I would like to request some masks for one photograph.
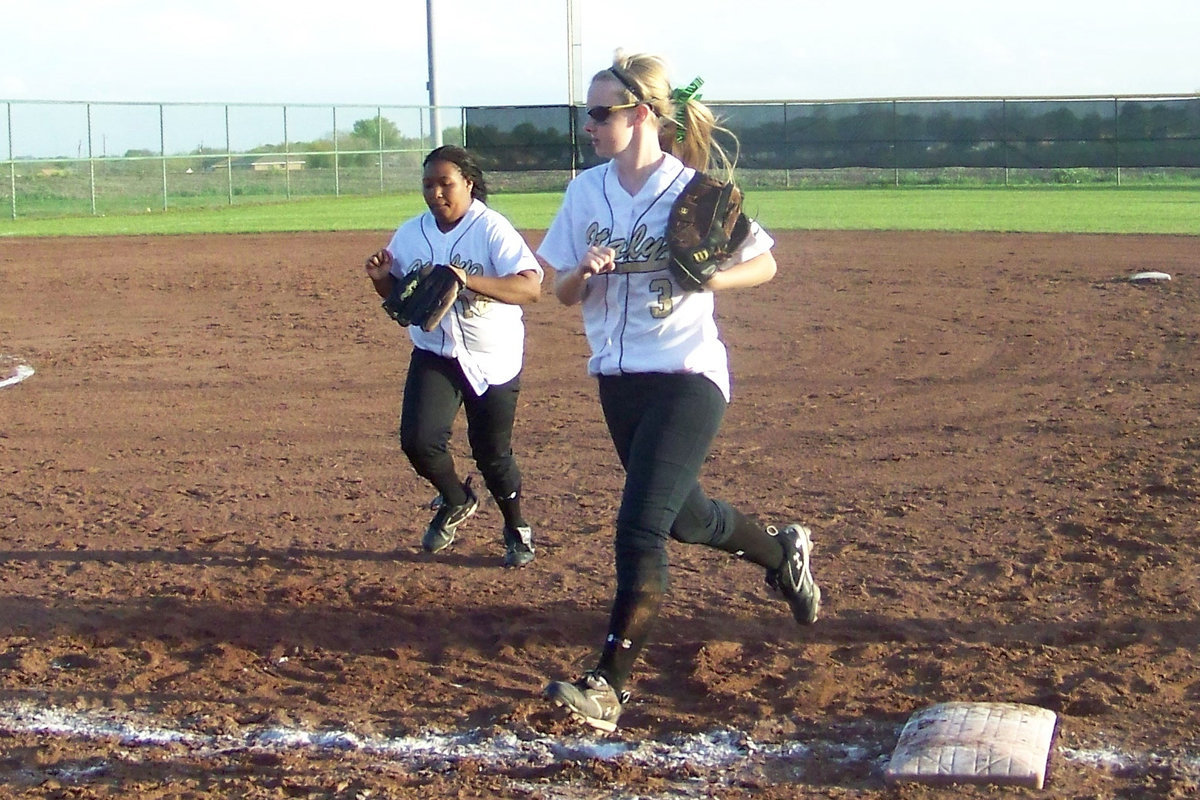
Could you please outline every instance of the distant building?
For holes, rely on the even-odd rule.
[[[270,154],[266,155],[249,155],[239,156],[227,161],[223,158],[214,158],[203,167],[207,171],[225,170],[228,166],[234,170],[249,170],[257,172],[284,171],[292,171],[305,169],[306,163],[304,159],[296,156],[280,154]]]
[[[254,171],[291,171],[305,169],[305,162],[303,159],[286,156],[281,157],[277,155],[272,155],[255,160],[250,164],[250,168]]]

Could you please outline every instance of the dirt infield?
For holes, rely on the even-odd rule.
[[[1200,480],[1200,287],[1196,238],[815,232],[779,236],[780,276],[769,286],[717,299],[734,375],[734,400],[704,476],[705,487],[769,522],[806,521],[814,528],[816,574],[827,600],[822,620],[804,630],[763,590],[761,569],[698,549],[673,547],[673,591],[657,636],[644,654],[618,735],[587,736],[538,698],[545,681],[586,667],[603,633],[611,587],[611,527],[621,479],[587,375],[580,315],[549,295],[528,310],[528,353],[516,435],[539,557],[526,570],[502,570],[499,511],[486,504],[444,556],[418,551],[431,493],[407,467],[394,436],[408,348],[402,331],[384,315],[359,265],[387,234],[0,240],[0,380],[35,370],[0,390],[0,797],[731,798],[990,796],[991,791],[885,786],[883,768],[906,718],[931,703],[954,700],[1033,703],[1060,714],[1045,792],[1005,791],[1059,797],[1186,797],[1200,791],[1200,552],[1196,511]],[[1121,279],[1140,270],[1163,270],[1175,280],[1140,286]]]

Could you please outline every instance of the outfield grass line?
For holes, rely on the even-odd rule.
[[[966,188],[918,187],[853,189],[840,187],[784,190],[748,190],[746,210],[769,230],[837,230],[1200,235],[1200,189],[1061,187]],[[393,195],[306,198],[271,204],[245,204],[112,215],[0,220],[0,237],[274,233],[356,231],[390,231],[425,208],[419,192]],[[561,203],[561,192],[523,194],[507,193],[493,194],[488,203],[523,230],[546,230]]]

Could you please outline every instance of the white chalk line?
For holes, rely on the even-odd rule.
[[[18,362],[15,366],[15,370],[14,374],[0,381],[0,388],[3,388],[14,385],[23,381],[35,374],[35,370],[30,366],[26,364]],[[11,357],[7,357],[0,355],[0,364],[7,360],[11,360]]]
[[[711,797],[713,785],[734,781],[741,770],[773,760],[819,759],[825,764],[866,765],[880,774],[887,759],[878,747],[828,743],[759,744],[741,732],[725,730],[677,736],[664,741],[644,740],[633,742],[586,736],[532,738],[514,733],[491,734],[478,730],[454,733],[432,731],[416,736],[389,737],[359,734],[342,730],[317,731],[285,726],[252,726],[219,735],[182,729],[144,713],[50,708],[23,703],[0,707],[0,733],[63,737],[75,741],[101,740],[128,749],[125,753],[106,746],[109,758],[145,763],[146,747],[162,747],[161,759],[194,761],[252,752],[315,751],[325,754],[349,752],[371,756],[404,768],[448,771],[461,762],[485,763],[491,773],[542,768],[558,763],[597,760],[639,766],[661,774],[680,768],[684,777],[663,780],[670,786],[661,795],[639,794],[640,800],[673,800]],[[108,764],[89,759],[77,766],[56,763],[53,770],[57,780],[84,783],[108,771]],[[594,800],[595,794],[568,784],[552,787],[537,783],[538,795],[553,800]],[[888,724],[881,739],[898,736],[898,727]]]
[[[1144,772],[1150,769],[1166,767],[1190,777],[1200,779],[1200,754],[1184,752],[1164,754],[1160,753],[1129,753],[1102,747],[1094,748],[1082,748],[1060,747],[1057,752],[1069,760],[1109,772]]]
[[[737,731],[720,731],[682,736],[663,742],[643,740],[635,743],[583,736],[533,739],[512,734],[488,735],[479,731],[450,733],[431,731],[418,736],[389,737],[360,734],[343,730],[318,731],[286,726],[249,726],[235,733],[211,734],[180,729],[142,713],[50,708],[23,703],[0,708],[0,730],[6,733],[51,735],[76,740],[113,740],[132,747],[182,745],[198,755],[212,755],[245,750],[282,750],[355,751],[408,762],[481,759],[524,765],[543,765],[563,760],[599,759],[609,761],[622,760],[663,768],[685,764],[723,768],[752,754],[781,757],[798,756],[813,748],[798,744],[762,746]],[[846,760],[857,761],[868,757],[862,748],[844,748]]]
[[[133,751],[149,746],[186,748],[188,758],[213,758],[242,751],[279,751],[357,752],[410,766],[450,765],[463,761],[481,761],[502,769],[542,767],[565,761],[596,760],[624,763],[654,770],[705,768],[724,775],[765,762],[818,758],[825,764],[861,765],[881,773],[891,755],[882,744],[896,740],[900,726],[881,722],[876,743],[817,742],[772,744],[758,743],[740,731],[722,730],[677,736],[664,740],[620,741],[595,737],[531,738],[513,733],[490,734],[477,730],[462,732],[429,732],[416,736],[388,737],[333,730],[320,731],[286,726],[250,726],[231,733],[213,734],[182,730],[171,723],[143,713],[94,710],[82,711],[17,703],[0,708],[0,731],[9,734],[49,735],[77,741],[108,740],[130,748],[131,757],[142,758]],[[1109,772],[1139,772],[1154,768],[1168,768],[1187,776],[1200,777],[1200,753],[1128,753],[1104,747],[1057,747],[1055,753],[1069,761]],[[95,772],[94,762],[86,769]]]

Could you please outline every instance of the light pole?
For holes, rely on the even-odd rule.
[[[571,106],[583,105],[581,25],[575,7],[575,0],[567,0],[568,54],[568,100]]]
[[[437,95],[435,67],[435,31],[433,7],[433,0],[426,0],[427,16],[428,81],[427,86],[429,95],[430,113],[430,124],[434,147],[440,147],[443,143]]]

